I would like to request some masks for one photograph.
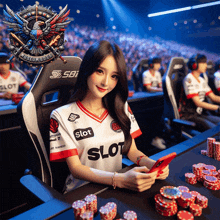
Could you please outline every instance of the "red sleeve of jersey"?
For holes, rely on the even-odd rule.
[[[150,83],[146,84],[143,85],[146,86],[151,85],[151,83]]]
[[[21,84],[19,85],[22,87],[28,82],[26,81]]]
[[[186,96],[187,98],[188,99],[189,99],[195,96],[198,96],[198,93],[193,93],[195,94],[190,94]]]
[[[216,89],[218,90],[216,91],[220,91],[220,87]]]
[[[140,129],[136,131],[132,133],[131,132],[131,137],[134,139],[138,137],[142,134],[142,131]]]
[[[77,149],[70,149],[72,150],[67,150],[59,152],[53,153],[50,154],[50,161],[58,162],[62,162],[65,161],[66,158],[72,156],[78,155],[78,153]]]
[[[211,92],[212,94],[212,90],[209,91],[205,94],[206,96],[210,94]]]

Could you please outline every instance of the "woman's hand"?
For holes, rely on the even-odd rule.
[[[149,173],[145,173],[149,171],[149,170],[147,167],[143,166],[141,167],[136,167],[130,170],[125,173],[121,173],[117,174],[116,181],[117,186],[121,188],[126,188],[132,190],[141,192],[146,190],[150,188],[154,184],[156,177],[157,173],[155,172]]]
[[[159,176],[155,179],[159,179],[163,180],[167,178],[169,174],[169,165],[167,166],[162,170],[159,172]]]

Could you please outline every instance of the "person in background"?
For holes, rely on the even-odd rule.
[[[161,58],[159,57],[153,57],[148,60],[148,64],[149,68],[148,70],[144,71],[142,76],[143,78],[143,85],[146,91],[149,92],[161,92],[163,91],[162,87],[162,83],[161,74],[159,71],[159,70],[161,66]],[[152,130],[154,131],[154,135],[155,135],[151,142],[151,145],[161,150],[166,149],[165,140],[161,137],[162,135],[164,126],[162,117],[161,116],[152,126]]]
[[[198,54],[191,57],[188,62],[188,68],[192,71],[186,75],[183,81],[183,85],[185,94],[184,95],[181,103],[180,104],[180,113],[181,119],[189,120],[190,121],[195,122],[197,126],[199,131],[204,131],[211,128],[216,126],[220,121],[220,117],[211,114],[212,111],[215,111],[220,116],[220,106],[217,104],[220,104],[220,96],[214,94],[208,84],[203,77],[199,76],[206,71],[207,67],[207,59],[205,55],[201,54]],[[209,97],[214,104],[206,102],[205,97]]]
[[[72,99],[68,104],[52,111],[50,122],[50,161],[66,161],[71,173],[68,177],[65,184],[64,193],[80,186],[86,181],[110,185],[121,188],[125,188],[137,191],[143,191],[149,189],[155,181],[155,179],[165,179],[168,175],[169,171],[169,167],[164,168],[163,172],[158,177],[155,172],[147,173],[155,162],[137,149],[134,139],[142,134],[134,116],[127,102],[128,94],[128,89],[125,59],[121,50],[116,44],[112,44],[107,41],[101,41],[92,45],[87,51],[82,61],[79,72]],[[124,173],[117,173],[122,167],[122,155],[126,155],[133,162],[140,165]]]
[[[146,91],[151,92],[159,92],[163,91],[162,88],[162,83],[161,74],[159,71],[159,70],[161,66],[161,58],[159,57],[153,57],[148,60],[148,64],[149,68],[148,70],[144,71],[142,76],[143,78],[143,85],[146,90]]]
[[[0,51],[0,98],[5,99],[12,99],[12,94],[18,93],[19,87],[25,87],[28,91],[31,85],[29,82],[28,83],[22,74],[16,71],[10,70],[10,63],[7,63],[8,58],[9,60],[9,55],[6,53],[1,53]]]

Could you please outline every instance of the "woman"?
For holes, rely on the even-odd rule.
[[[117,45],[113,45],[106,41],[102,41],[91,46],[86,53],[81,64],[74,94],[70,103],[53,111],[51,115],[51,125],[50,134],[51,138],[50,161],[57,161],[66,160],[71,173],[66,182],[65,192],[77,187],[82,184],[81,180],[110,185],[114,187],[127,188],[132,190],[143,191],[149,189],[154,182],[156,178],[165,179],[168,175],[169,170],[167,166],[160,176],[156,177],[156,173],[146,173],[153,165],[155,161],[150,159],[137,149],[134,139],[141,134],[141,132],[133,115],[126,101],[128,96],[128,92],[125,60],[121,50]],[[125,173],[117,173],[122,167],[122,154],[126,154],[130,160],[142,167],[136,167]]]

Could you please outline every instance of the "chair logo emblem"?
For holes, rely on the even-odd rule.
[[[64,71],[62,74],[62,70],[53,70],[51,74],[50,79],[65,78],[75,78],[78,76],[78,72],[80,71]]]
[[[180,69],[184,66],[181,64],[175,64],[173,68],[174,69]]]

